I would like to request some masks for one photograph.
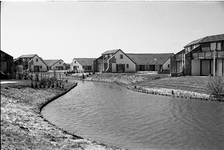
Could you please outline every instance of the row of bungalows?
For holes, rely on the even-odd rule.
[[[224,76],[224,34],[218,34],[220,35],[216,35],[208,36],[195,40],[184,46],[184,49],[180,51],[171,57],[171,74],[175,74],[182,73],[185,75],[200,76],[205,76],[212,75],[215,73],[214,72],[219,75]]]
[[[165,69],[169,70],[170,60],[169,58],[173,55],[173,53],[157,54],[144,54],[124,53],[121,49],[117,49],[115,50],[110,50],[105,52],[98,58],[93,61],[93,70],[96,72],[128,72],[147,71],[159,71],[163,69]]]
[[[45,72],[51,70],[65,70],[66,68],[64,61],[62,59],[48,60],[44,60],[36,54],[31,54],[27,55],[23,55],[14,60],[15,70],[19,72],[25,71],[34,72]]]

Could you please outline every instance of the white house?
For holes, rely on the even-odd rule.
[[[47,65],[49,70],[65,70],[65,65],[63,64],[65,64],[63,60],[61,59],[56,59],[54,60],[44,60],[44,61]]]
[[[97,58],[74,58],[71,63],[70,68],[71,71],[77,72],[81,72],[92,71],[93,67],[93,61]]]
[[[111,72],[136,72],[136,63],[127,55],[120,49],[115,49],[117,50],[110,50],[103,53],[101,57],[100,57],[95,60],[94,61],[94,71]]]
[[[32,59],[28,62],[28,65],[29,71],[34,72],[43,72],[48,71],[48,69],[47,64],[43,61],[44,60],[37,55],[34,55]]]

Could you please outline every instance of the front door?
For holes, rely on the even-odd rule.
[[[208,76],[211,72],[211,61],[209,60],[201,60],[201,75],[204,76]]]

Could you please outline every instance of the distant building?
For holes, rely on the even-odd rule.
[[[23,71],[38,72],[44,72],[48,71],[47,65],[46,64],[41,57],[40,57],[36,54],[31,54],[27,55],[23,55],[16,59],[14,61],[15,66],[17,71],[19,72]]]
[[[70,70],[74,72],[84,72],[93,71],[93,61],[97,58],[74,58],[71,63],[70,66]]]
[[[49,60],[44,60],[44,61],[47,65],[48,66],[48,70],[65,70],[66,67],[64,61],[61,59],[53,59]]]
[[[173,54],[174,53],[145,53],[139,54],[131,53],[127,53],[127,57],[128,56],[136,63],[137,67],[137,71],[160,71],[162,69],[169,69],[168,66],[169,68],[170,61],[168,61],[169,59]],[[167,62],[166,63],[166,64],[163,63]]]
[[[208,36],[195,40],[184,46],[184,49],[179,52],[171,57],[171,73],[182,73],[186,75],[202,76],[206,76],[212,74],[213,74],[214,71],[220,75],[224,75],[224,34],[218,34],[220,35],[216,35]],[[215,64],[213,61],[215,57]],[[215,52],[214,54],[214,50],[215,48]]]
[[[0,49],[1,57],[1,72],[2,72],[7,75],[8,74],[12,74],[13,72],[13,57],[5,52],[1,50]]]
[[[115,49],[117,50],[112,50],[106,51],[102,54],[103,55],[95,60],[94,61],[94,71],[99,72],[136,72],[136,63],[127,55],[120,49]]]

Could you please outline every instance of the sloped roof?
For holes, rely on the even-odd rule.
[[[80,65],[85,66],[89,66],[93,65],[93,61],[97,58],[74,58],[75,60],[79,62]]]
[[[186,47],[197,44],[209,42],[221,41],[224,40],[224,34],[221,34],[217,35],[207,36],[193,41],[184,46],[185,47]]]
[[[128,57],[132,59],[137,65],[149,65],[158,64],[162,64],[174,54],[172,53],[159,53],[155,54],[151,53],[141,54],[127,53]]]
[[[56,63],[62,59],[54,59],[52,60],[44,60],[44,62],[48,65],[46,66],[51,66],[55,64]]]
[[[121,49],[116,49],[114,50],[110,50],[106,51],[103,53],[102,54],[102,55],[109,54],[114,54],[119,50]]]
[[[3,52],[5,51],[0,50],[0,52],[6,54],[4,55],[8,55],[8,56],[13,58],[13,56],[8,54],[9,53]]]
[[[18,58],[31,58],[35,56],[36,55],[38,54],[28,54],[26,55],[22,55]]]

